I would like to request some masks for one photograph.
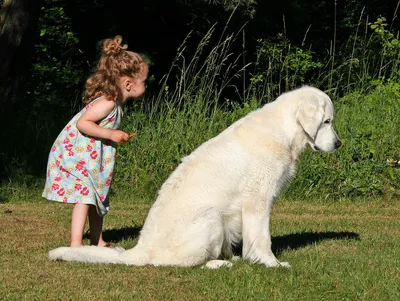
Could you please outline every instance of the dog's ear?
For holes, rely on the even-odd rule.
[[[315,140],[318,130],[321,125],[324,114],[323,110],[319,102],[318,97],[314,96],[308,99],[304,99],[300,104],[297,113],[297,121],[303,129],[310,137],[313,140]]]

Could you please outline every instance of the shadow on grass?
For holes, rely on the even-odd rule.
[[[306,232],[272,237],[272,251],[277,256],[286,250],[294,250],[326,240],[360,240],[359,234],[352,232],[331,232]],[[103,237],[105,241],[111,241],[115,243],[123,240],[134,239],[138,237],[142,228],[141,226],[135,226],[131,227],[125,227],[118,229],[108,229],[103,232]],[[242,254],[242,243],[234,247],[234,253],[238,255]],[[89,232],[85,232],[84,238],[89,238]]]
[[[298,249],[326,240],[346,240],[350,239],[355,240],[360,240],[359,234],[352,232],[331,232],[305,232],[286,235],[272,237],[272,250],[275,256],[279,256],[283,252],[286,250],[294,250]],[[235,255],[241,256],[242,252],[242,243],[240,243],[232,249]]]
[[[352,232],[333,232],[307,232],[278,236],[272,238],[272,250],[276,256],[286,250],[294,250],[326,240],[360,240],[359,234]]]
[[[118,242],[124,240],[130,239],[134,239],[139,236],[139,234],[142,228],[141,226],[134,226],[132,227],[125,227],[118,229],[108,229],[103,231],[103,238],[105,241]],[[90,235],[89,231],[85,233],[84,238],[88,238],[91,236]]]

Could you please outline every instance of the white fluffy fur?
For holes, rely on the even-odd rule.
[[[272,102],[240,119],[217,136],[204,143],[183,160],[162,186],[156,201],[150,210],[140,235],[138,243],[134,248],[128,250],[88,246],[71,248],[59,248],[49,252],[49,259],[58,260],[139,265],[168,266],[193,266],[205,264],[207,268],[217,268],[221,266],[231,266],[230,262],[224,260],[232,257],[232,246],[241,241],[243,245],[243,258],[253,263],[259,263],[268,267],[283,266],[290,267],[288,263],[278,261],[271,250],[270,219],[272,205],[282,186],[294,175],[296,160],[308,143],[315,150],[332,152],[341,144],[332,126],[334,111],[330,98],[323,92],[315,88],[306,86],[282,95]]]

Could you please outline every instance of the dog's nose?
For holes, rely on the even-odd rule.
[[[335,143],[335,147],[338,148],[342,145],[342,142],[339,140],[338,139]]]

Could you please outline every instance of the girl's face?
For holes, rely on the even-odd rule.
[[[147,80],[148,73],[148,69],[147,65],[144,65],[144,66],[140,73],[135,78],[125,77],[122,79],[123,97],[123,103],[125,103],[129,98],[140,99],[143,95],[145,91],[146,87],[145,81]]]
[[[134,99],[140,99],[143,95],[145,91],[146,87],[146,82],[148,75],[148,66],[144,67],[142,71],[139,75],[139,76],[133,79],[133,83],[132,96]]]

